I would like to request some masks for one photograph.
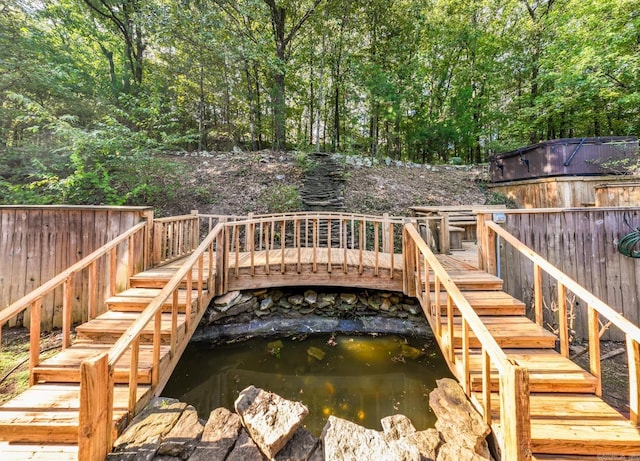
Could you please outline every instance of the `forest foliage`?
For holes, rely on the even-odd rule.
[[[329,151],[430,163],[447,162],[455,156],[468,163],[484,162],[491,154],[548,138],[638,134],[640,126],[640,9],[634,0],[204,0],[6,0],[0,8],[0,203],[142,203],[179,180],[180,172],[162,162],[161,152],[231,150],[233,146],[254,150],[267,148]],[[164,183],[146,179],[163,173]]]

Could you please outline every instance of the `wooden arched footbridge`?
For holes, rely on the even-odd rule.
[[[117,436],[132,418],[153,396],[160,394],[212,298],[232,290],[274,286],[344,286],[401,291],[418,299],[451,370],[493,430],[504,460],[582,460],[623,459],[640,454],[639,407],[640,329],[495,224],[489,215],[478,215],[479,268],[445,254],[435,254],[423,238],[427,224],[414,218],[373,217],[344,214],[295,214],[222,219],[195,215],[142,221],[0,312],[0,326],[23,314],[31,329],[30,388],[0,407],[0,459],[61,459],[104,460]],[[626,418],[602,400],[599,338],[600,320],[615,325],[625,334],[629,359],[630,415]],[[531,261],[534,275],[534,320],[525,317],[525,304],[502,291],[502,280],[496,276],[495,236]],[[569,292],[585,302],[589,315],[589,370],[584,370],[570,360],[566,299]],[[40,358],[41,311],[57,291],[62,293],[62,350],[51,358]],[[557,280],[559,327],[557,335],[543,328],[542,277]],[[74,292],[82,284],[87,302],[79,319],[72,311]],[[208,231],[200,240],[201,227]]]

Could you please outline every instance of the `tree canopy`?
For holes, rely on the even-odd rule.
[[[266,148],[333,151],[422,162],[445,162],[455,156],[466,162],[483,162],[493,153],[551,138],[637,134],[640,127],[640,10],[634,0],[250,0],[6,0],[0,8],[0,191],[27,177],[51,188],[64,188],[66,195],[80,193],[87,184],[99,184],[123,159],[168,150],[229,150],[233,145],[253,150]]]

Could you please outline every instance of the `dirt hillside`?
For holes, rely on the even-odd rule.
[[[314,168],[309,156],[298,153],[278,153],[270,151],[254,152],[237,152],[174,156],[170,156],[170,161],[181,164],[183,173],[181,191],[176,191],[175,197],[157,206],[162,215],[178,214],[197,209],[202,213],[233,214],[259,213],[303,210],[298,196],[306,173]],[[463,167],[446,165],[426,166],[389,161],[374,164],[370,160],[352,157],[340,157],[344,172],[344,203],[347,212],[404,215],[408,213],[408,207],[416,205],[439,205],[484,204],[489,198],[482,188],[484,169],[481,167]]]

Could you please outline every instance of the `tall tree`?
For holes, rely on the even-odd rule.
[[[303,4],[306,2],[276,2],[276,0],[263,0],[269,9],[277,62],[272,71],[273,85],[273,105],[275,145],[277,149],[286,149],[286,70],[292,52],[291,48],[293,41],[299,33],[302,27],[314,13],[315,9],[323,0],[313,0],[310,6]],[[304,3],[299,6],[295,3]]]

